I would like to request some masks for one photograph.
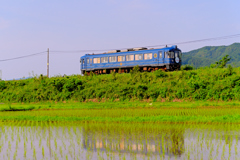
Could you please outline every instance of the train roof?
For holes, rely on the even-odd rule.
[[[144,47],[136,48],[132,48],[120,50],[113,50],[103,53],[94,54],[96,53],[89,54],[85,54],[84,56],[81,57],[90,56],[95,56],[110,55],[118,54],[127,53],[131,53],[141,51],[151,51],[158,50],[162,50],[169,49],[167,50],[176,49],[181,50],[179,49],[178,49],[176,45],[174,45],[170,47],[158,48],[149,48],[149,49]]]

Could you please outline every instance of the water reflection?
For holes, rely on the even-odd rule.
[[[103,123],[87,123],[83,124],[55,123],[35,123],[29,124],[21,122],[2,124],[0,127],[0,159],[81,159],[124,159],[128,160],[133,159],[213,159],[239,159],[240,155],[238,148],[240,148],[240,133],[237,126],[213,126],[215,127],[208,125],[203,126],[199,125],[189,125],[147,124],[143,123],[133,124]]]
[[[83,132],[84,149],[95,151],[100,150],[100,151],[109,152],[127,153],[144,154],[146,155],[151,154],[161,155],[163,154],[171,156],[180,156],[184,151],[184,135],[183,137],[184,132],[183,130],[179,131],[180,130],[163,130],[159,133],[156,134],[152,133],[147,133],[143,131],[138,136],[134,130],[130,130],[127,132],[117,133],[119,132],[112,132],[108,130],[102,131],[104,130],[96,130],[84,129]]]

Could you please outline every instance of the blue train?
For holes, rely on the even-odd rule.
[[[141,48],[134,48],[123,50],[113,50],[106,53],[98,54],[86,54],[80,58],[80,64],[81,62],[80,69],[83,75],[84,73],[90,74],[91,71],[96,74],[107,74],[112,72],[125,73],[129,72],[134,66],[139,66],[140,70],[145,71],[154,71],[159,69],[166,70],[176,70],[180,69],[182,61],[182,55],[181,51],[175,44],[174,46],[157,49],[151,48],[153,49],[148,49],[143,47]]]

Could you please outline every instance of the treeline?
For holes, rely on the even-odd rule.
[[[149,99],[155,101],[170,101],[179,99],[196,100],[221,100],[225,101],[234,100],[240,100],[240,68],[233,68],[230,66],[227,68],[213,68],[207,67],[194,70],[183,70],[171,72],[164,72],[160,70],[153,72],[139,72],[136,68],[130,73],[126,73],[122,74],[114,73],[107,75],[93,75],[87,76],[75,75],[63,77],[55,77],[49,78],[42,76],[24,80],[0,81],[0,102],[28,102],[51,101],[65,101],[70,100],[83,102],[94,99],[100,101],[104,99],[110,101],[121,100],[119,101],[140,100]]]

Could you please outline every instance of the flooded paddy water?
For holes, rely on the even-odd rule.
[[[0,159],[18,159],[22,160],[29,159],[69,159],[123,159],[127,160],[134,159],[192,159],[239,159],[240,155],[240,139],[239,124],[226,123],[222,124],[218,123],[213,124],[183,123],[121,123],[111,122],[107,123],[71,122],[48,122],[20,121],[9,121],[7,122],[1,122],[0,129]]]

